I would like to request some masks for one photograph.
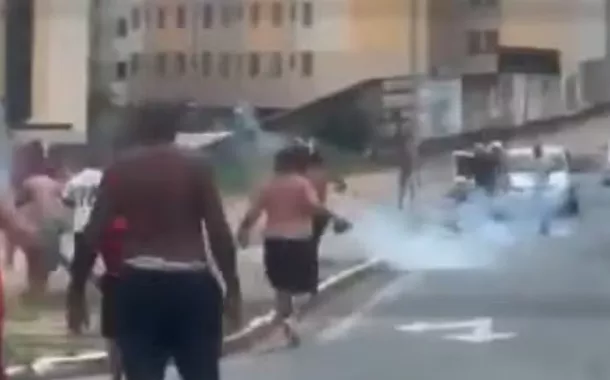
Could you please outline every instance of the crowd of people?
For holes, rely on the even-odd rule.
[[[198,152],[180,148],[174,144],[181,111],[144,105],[130,124],[128,146],[115,154],[111,162],[103,167],[94,159],[70,171],[51,167],[39,141],[20,146],[14,160],[12,196],[0,201],[0,226],[6,232],[6,265],[13,265],[17,245],[25,253],[28,269],[28,299],[33,302],[44,296],[50,274],[62,265],[68,268],[71,277],[67,298],[67,326],[72,333],[79,334],[89,328],[89,314],[85,295],[88,282],[93,282],[102,292],[101,333],[108,341],[111,371],[114,379],[143,380],[163,379],[167,363],[172,360],[185,380],[218,379],[223,329],[223,314],[239,324],[241,295],[236,263],[237,248],[249,246],[252,226],[265,214],[264,263],[269,282],[276,292],[277,325],[285,334],[288,345],[298,345],[299,338],[294,317],[293,295],[306,293],[315,294],[318,286],[318,250],[321,236],[331,221],[336,233],[343,233],[351,227],[348,221],[329,210],[326,201],[329,184],[334,180],[325,169],[324,161],[315,146],[295,143],[280,150],[275,156],[275,173],[255,195],[235,235],[226,220],[221,197],[212,169]],[[63,233],[72,233],[74,240],[73,255],[61,251],[60,239]],[[93,268],[99,254],[105,266],[105,273],[99,278],[93,278]],[[220,277],[214,275],[213,267],[218,269]]]

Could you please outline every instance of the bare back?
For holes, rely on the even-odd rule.
[[[312,219],[319,200],[314,188],[308,179],[300,175],[294,174],[281,175],[271,180],[262,190],[256,202],[256,207],[266,214],[267,220],[264,234],[268,237],[295,238],[309,238],[312,233]]]
[[[171,146],[161,146],[138,151],[118,161],[106,171],[104,180],[114,213],[124,217],[128,225],[125,240],[125,259],[141,255],[159,257],[169,260],[178,261],[205,260],[205,251],[202,230],[202,220],[204,216],[201,209],[201,197],[205,195],[198,185],[195,167],[184,153]]]

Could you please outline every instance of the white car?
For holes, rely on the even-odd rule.
[[[564,147],[553,145],[542,145],[542,160],[535,160],[532,147],[526,147],[507,149],[506,154],[507,186],[505,195],[514,200],[524,196],[528,197],[537,195],[542,197],[545,203],[549,203],[555,213],[573,215],[579,213],[579,203],[575,185],[572,180],[570,165],[570,154]]]

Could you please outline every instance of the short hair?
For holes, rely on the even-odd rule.
[[[130,133],[128,139],[130,143],[135,144],[166,143],[173,142],[178,132],[180,120],[187,106],[180,104],[150,103],[134,106],[130,114],[128,129]]]
[[[305,171],[309,167],[310,157],[309,151],[305,146],[299,145],[290,145],[278,151],[275,156],[274,163],[274,168],[277,173],[286,173],[295,172],[300,173]]]

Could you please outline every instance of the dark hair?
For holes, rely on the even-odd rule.
[[[317,149],[310,153],[309,160],[311,166],[319,167],[324,165],[324,159],[320,151]]]
[[[141,105],[134,106],[129,117],[129,135],[128,140],[130,144],[144,144],[165,143],[174,142],[179,128],[179,123],[185,109],[184,105],[173,105],[161,103],[149,103]]]
[[[306,147],[298,145],[292,145],[282,149],[276,153],[274,161],[274,170],[279,173],[297,172],[298,173],[303,172],[309,167],[310,155],[308,150]]]

